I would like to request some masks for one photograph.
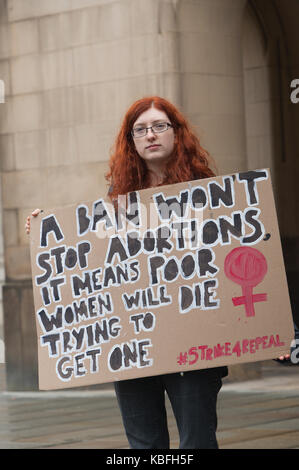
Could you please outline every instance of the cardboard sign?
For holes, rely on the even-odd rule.
[[[87,385],[121,380],[274,358],[289,351],[293,333],[292,317],[269,171],[265,169],[147,189],[119,198],[117,213],[109,200],[105,199],[44,212],[32,220],[31,235],[31,252],[39,359],[39,383],[41,389],[54,389]]]

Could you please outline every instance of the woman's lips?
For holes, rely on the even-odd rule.
[[[146,149],[151,149],[149,150],[153,149],[156,149],[160,147],[160,145],[156,144],[146,147]]]

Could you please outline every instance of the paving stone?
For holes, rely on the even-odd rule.
[[[125,449],[129,448],[116,398],[113,390],[98,391],[90,392],[78,389],[75,391],[12,393],[0,389],[0,449]],[[224,384],[218,400],[218,431],[217,435],[220,449],[270,449],[299,448],[299,414],[298,373],[291,369],[280,374],[281,370],[273,362],[272,373],[268,363],[265,377],[257,381]],[[175,419],[168,398],[166,404],[171,449],[179,448],[179,438]]]
[[[254,439],[255,436],[253,434],[252,438],[245,441],[237,442],[232,443],[234,444],[221,445],[221,449],[286,449],[293,448],[298,445],[299,441],[299,431],[295,432],[289,432],[273,436],[259,437],[258,439]]]

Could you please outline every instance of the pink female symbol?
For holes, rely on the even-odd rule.
[[[237,284],[241,285],[243,295],[240,297],[236,297],[232,298],[234,306],[245,304],[246,316],[255,316],[254,303],[268,300],[267,299],[267,294],[257,294],[253,295],[253,288],[262,281],[267,271],[267,263],[263,254],[259,251],[250,247],[240,247],[232,250],[226,257],[224,264],[224,270],[227,277]]]

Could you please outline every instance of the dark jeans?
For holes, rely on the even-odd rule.
[[[165,404],[165,390],[169,397],[178,427],[180,439],[180,449],[218,448],[216,437],[217,419],[216,408],[217,396],[222,384],[221,376],[227,375],[227,368],[215,368],[202,370],[186,372],[182,375],[177,373],[116,382],[115,389],[122,416],[127,438],[132,449],[169,449],[169,437]]]

